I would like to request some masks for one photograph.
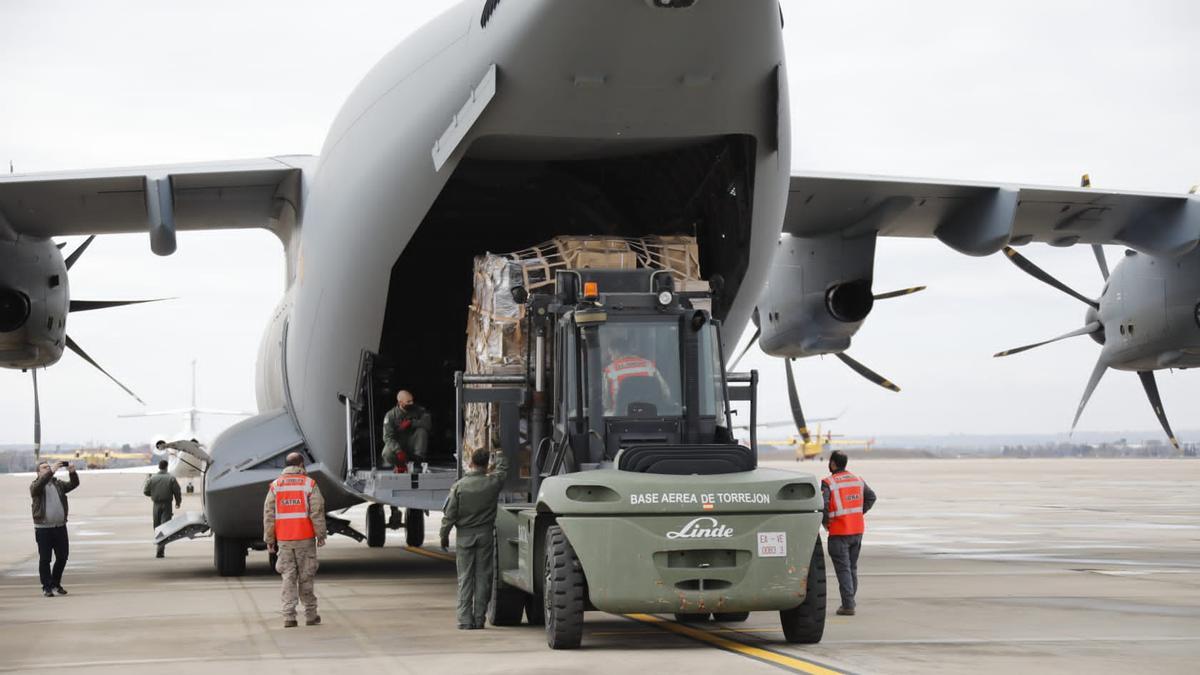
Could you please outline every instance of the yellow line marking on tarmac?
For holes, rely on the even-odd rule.
[[[444,561],[455,562],[456,558],[454,554],[442,552],[432,551],[419,547],[405,546],[403,549],[411,553]]]
[[[715,635],[716,630],[724,632],[756,632],[752,630],[725,629],[705,630],[691,627],[648,614],[625,614],[627,618],[706,643],[719,648],[762,661],[793,671],[813,675],[841,675],[841,671],[834,670],[808,661]],[[403,549],[411,553],[435,559],[451,562],[457,560],[453,554],[429,550],[419,547],[405,546]]]
[[[697,640],[704,642],[722,649],[753,658],[797,672],[806,673],[813,675],[840,675],[840,672],[814,663],[715,635],[710,632],[681,624],[648,614],[626,614],[628,618]]]

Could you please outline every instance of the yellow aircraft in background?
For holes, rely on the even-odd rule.
[[[762,445],[769,445],[777,447],[794,447],[796,451],[795,461],[819,458],[822,453],[827,453],[839,448],[848,446],[870,450],[875,443],[874,438],[864,440],[856,439],[847,439],[828,431],[822,432],[820,425],[817,425],[815,433],[789,436],[786,440],[768,440],[758,441]]]
[[[150,457],[149,453],[121,452],[103,448],[79,448],[72,452],[62,453],[44,453],[40,454],[40,459],[77,462],[89,469],[101,469],[106,467],[108,463],[115,460],[134,459],[149,462]]]

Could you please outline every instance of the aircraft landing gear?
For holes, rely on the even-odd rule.
[[[424,519],[425,515],[423,510],[412,508],[406,508],[404,515],[404,523],[407,545],[413,547],[419,547],[423,545],[425,538],[425,524]]]
[[[214,564],[219,575],[227,577],[244,576],[246,566],[247,546],[243,540],[233,538],[214,535]]]
[[[189,482],[186,487],[186,488],[185,492],[190,495],[190,494],[194,494],[194,485],[190,482]]]
[[[387,529],[384,517],[384,507],[382,504],[375,503],[368,505],[366,515],[367,545],[370,547],[383,547],[385,543]]]

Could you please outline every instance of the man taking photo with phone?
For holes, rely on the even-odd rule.
[[[68,502],[66,494],[78,487],[80,482],[74,466],[66,462],[59,462],[54,465],[43,461],[37,465],[37,476],[30,486],[32,502],[32,514],[39,554],[39,573],[44,596],[68,595],[61,583],[63,573],[69,552],[69,543],[67,530]],[[60,468],[67,468],[70,482],[54,478],[54,472]]]

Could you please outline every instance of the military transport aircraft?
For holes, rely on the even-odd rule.
[[[370,71],[344,104],[318,157],[285,156],[246,161],[0,177],[0,349],[5,367],[32,368],[53,364],[62,354],[68,305],[65,264],[51,237],[147,231],[153,253],[170,255],[178,231],[262,227],[278,235],[287,257],[287,289],[263,338],[256,372],[258,415],[230,427],[212,445],[213,464],[206,474],[206,525],[214,532],[215,562],[220,574],[242,574],[248,547],[261,547],[260,503],[286,452],[303,449],[333,511],[368,499],[409,507],[408,526],[419,533],[419,511],[438,508],[454,472],[412,475],[412,489],[374,490],[370,432],[386,410],[373,404],[373,391],[400,383],[419,391],[437,419],[453,420],[457,409],[449,373],[462,367],[472,258],[481,252],[514,250],[561,234],[695,234],[705,278],[724,281],[713,305],[729,353],[756,310],[763,350],[780,358],[843,352],[871,310],[875,241],[881,236],[932,237],[965,254],[982,257],[1036,241],[1056,245],[1120,243],[1137,252],[1115,270],[1093,318],[1105,327],[1104,365],[1137,368],[1150,383],[1155,368],[1192,366],[1200,356],[1198,316],[1200,201],[1190,196],[837,175],[789,175],[791,136],[780,10],[775,0],[710,1],[698,0],[464,0],[406,40]],[[421,354],[398,374],[394,367],[405,354]]]

